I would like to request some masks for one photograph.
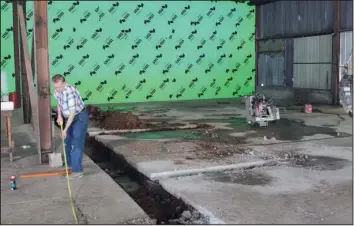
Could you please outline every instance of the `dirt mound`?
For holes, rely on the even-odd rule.
[[[89,105],[88,107],[87,105],[87,110],[89,114],[89,118],[93,121],[94,121],[94,126],[97,127],[104,129],[111,130],[115,130],[120,129],[118,130],[127,129],[141,129],[145,128],[145,123],[136,116],[129,112],[130,113],[124,113],[117,111],[101,111],[98,107]]]

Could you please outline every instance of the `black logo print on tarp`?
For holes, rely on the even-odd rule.
[[[10,33],[13,32],[13,28],[11,25],[11,27],[6,29],[4,33],[3,35],[2,33],[2,38],[6,40],[7,39],[10,37]]]
[[[196,29],[192,31],[188,37],[189,40],[193,40],[196,34],[198,33]]]
[[[246,42],[243,40],[241,40],[240,44],[237,48],[237,50],[241,50],[245,44]]]
[[[205,74],[208,74],[210,71],[211,73],[211,71],[214,66],[214,65],[215,64],[211,63],[207,66],[209,67],[205,70]]]
[[[220,17],[218,20],[215,24],[216,26],[220,26],[224,20],[224,18],[225,17],[221,16]]]
[[[256,11],[253,9],[251,10],[250,10],[248,14],[246,16],[247,20],[248,19],[252,18],[253,15],[252,14]]]
[[[112,14],[117,10],[115,9],[119,6],[119,2],[115,2],[117,3],[113,3],[111,7],[109,8],[108,12]]]
[[[74,42],[74,39],[73,38],[69,38],[69,40],[66,45],[63,46],[64,51],[65,50],[69,49]]]
[[[161,48],[162,48],[162,47],[165,43],[165,39],[160,39],[160,40],[156,46],[155,47],[157,50]]]
[[[165,90],[163,89],[167,86],[165,85],[171,81],[167,78],[168,79],[164,79],[160,85],[160,87],[159,85],[160,90]]]
[[[111,44],[112,44],[114,40],[110,38],[107,38],[106,43],[102,46],[102,50],[103,48],[104,50],[109,48]]]
[[[64,16],[64,12],[60,10],[59,10],[55,18],[53,18],[53,23],[59,22],[62,17]]]
[[[126,22],[130,16],[130,14],[126,12],[123,14],[123,18],[119,20],[119,23],[122,24]]]
[[[145,6],[143,5],[145,4],[141,3],[137,5],[133,12],[134,14],[138,15],[141,11],[141,9]]]
[[[139,54],[134,54],[136,55],[133,55],[129,62],[129,64],[132,64],[130,65],[134,64],[139,57]]]
[[[134,43],[131,47],[133,50],[137,48],[142,42],[142,39],[138,38],[139,39],[136,39]]]
[[[161,15],[163,15],[166,10],[168,7],[167,3],[166,5],[165,3],[164,6],[163,4],[159,10],[158,9],[158,14]]]
[[[154,17],[154,14],[153,13],[149,13],[148,17],[146,17],[148,18],[144,20],[144,24],[146,25],[149,24]]]
[[[12,58],[11,55],[6,55],[8,56],[5,56],[1,62],[1,67],[5,67],[10,59]]]
[[[51,35],[52,39],[56,40],[64,30],[61,26],[60,28],[56,29],[54,34],[52,36]]]
[[[167,21],[168,25],[169,25],[173,24],[175,20],[176,20],[178,16],[175,14],[173,14],[171,19]]]
[[[74,83],[74,86],[77,87],[81,85],[82,84],[81,81],[78,81]]]
[[[89,99],[92,95],[93,94],[92,91],[89,90],[85,92],[85,98],[84,96],[83,101],[88,101]]]
[[[241,17],[239,17],[237,23],[234,25],[237,27],[239,27],[243,21],[243,18]]]
[[[188,12],[190,9],[190,5],[188,5],[184,7],[180,14],[183,16],[186,16]]]
[[[76,47],[77,50],[79,50],[84,47],[84,46],[88,41],[88,39],[84,38],[82,38],[78,45]]]
[[[87,11],[85,11],[83,18],[80,19],[80,23],[82,24],[82,23],[86,22],[91,15],[91,12]]]
[[[95,30],[91,37],[92,39],[96,40],[100,35],[101,32],[102,34],[103,30],[102,28],[99,28]]]
[[[146,82],[146,79],[141,79],[143,80],[140,80],[138,84],[137,84],[135,88],[138,90],[140,90],[142,88],[143,84],[147,83]]]
[[[106,66],[109,66],[110,62],[111,63],[115,57],[115,55],[113,54],[109,54],[111,55],[108,55],[104,62],[105,67]]]
[[[217,30],[215,30],[215,32],[214,30],[212,34],[209,38],[209,40],[212,41],[215,39],[217,32]]]
[[[224,39],[221,39],[220,43],[217,47],[217,51],[218,50],[222,49],[226,42]]]
[[[198,94],[199,99],[201,97],[205,95],[203,94],[207,91],[207,87],[203,86],[203,87],[199,93]]]
[[[61,54],[57,56],[56,56],[54,60],[52,61],[51,65],[56,67],[56,65],[57,67],[59,62],[62,58],[63,60],[63,55]]]
[[[232,18],[233,14],[236,10],[236,8],[232,8],[228,14],[226,15],[230,18]]]
[[[197,46],[197,48],[198,50],[203,48],[206,43],[206,41],[207,40],[203,39],[200,41],[200,45]]]
[[[114,74],[117,75],[121,74],[125,68],[125,64],[120,64],[117,70],[115,70]]]
[[[184,42],[184,40],[182,39],[180,39],[177,44],[176,46],[175,44],[175,50],[177,50],[182,47],[182,46]]]
[[[239,85],[238,84],[232,94],[234,96],[238,94],[241,89],[241,86]]]
[[[91,76],[95,75],[99,70],[101,67],[97,62],[94,66],[92,71],[90,71],[89,75],[90,73],[90,77]]]
[[[73,70],[74,70],[75,66],[71,64],[69,64],[69,66],[67,70],[62,74],[65,76],[70,75]]]
[[[192,89],[192,87],[193,89],[195,85],[198,81],[198,78],[197,77],[192,80],[191,81],[189,85],[187,86]]]
[[[196,61],[197,64],[199,65],[205,57],[205,54],[204,53],[200,55]]]
[[[216,9],[215,6],[211,8],[210,8],[208,12],[207,11],[207,15],[208,17],[212,16]]]
[[[153,29],[149,30],[147,36],[146,34],[145,39],[150,40],[153,34],[157,32],[156,31],[154,27]]]
[[[158,64],[159,60],[160,59],[161,59],[163,55],[162,54],[158,54],[153,61],[153,64],[156,65]]]
[[[95,12],[98,16],[98,21],[100,21],[104,18],[105,14],[98,5],[97,9],[96,7],[94,11],[95,11]]]
[[[96,91],[101,92],[104,90],[104,85],[108,84],[107,83],[106,79],[105,81],[104,79],[103,81],[99,83],[100,84],[96,87]]]
[[[156,89],[152,89],[148,95],[146,97],[147,100],[152,98],[156,91]]]
[[[74,1],[68,10],[70,13],[74,13],[76,10],[77,6],[81,5],[80,4],[80,2],[78,1],[75,2]]]
[[[186,90],[185,88],[181,88],[179,92],[176,96],[177,99],[181,98]]]

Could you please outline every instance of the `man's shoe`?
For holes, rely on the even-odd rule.
[[[85,175],[81,172],[79,173],[73,173],[68,175],[69,180],[70,179],[74,179],[83,177]]]

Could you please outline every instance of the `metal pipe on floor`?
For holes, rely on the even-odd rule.
[[[40,141],[41,147],[42,158],[42,162],[47,162],[48,158],[48,154],[52,152],[52,140],[51,133],[52,135],[51,116],[50,93],[49,59],[48,46],[48,14],[47,1],[34,1],[34,20],[35,24],[34,35],[36,48],[35,53],[36,57],[37,79],[38,100],[39,112]]]

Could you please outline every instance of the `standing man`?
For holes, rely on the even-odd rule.
[[[85,108],[84,103],[78,91],[74,86],[67,84],[63,75],[57,74],[52,77],[52,81],[55,89],[55,98],[57,101],[57,110],[58,114],[57,121],[59,124],[65,120],[66,124],[62,134],[63,139],[65,139],[65,150],[67,158],[67,163],[70,168],[71,166],[72,172],[69,178],[77,178],[83,176],[82,160],[82,156],[85,148],[85,142],[88,125],[88,114]]]

